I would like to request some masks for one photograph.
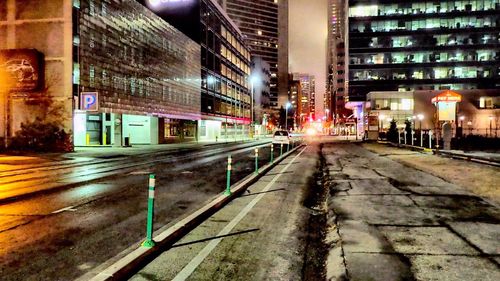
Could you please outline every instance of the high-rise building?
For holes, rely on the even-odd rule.
[[[303,73],[293,73],[292,81],[300,81],[300,93],[301,93],[298,104],[299,103],[298,107],[300,107],[299,115],[301,114],[314,119],[315,117],[315,76],[309,74]]]
[[[328,109],[328,114],[327,118],[330,120],[335,120],[343,115],[344,107],[344,99],[347,94],[347,82],[346,75],[347,65],[345,43],[347,36],[347,32],[346,28],[347,24],[347,0],[329,0],[328,17],[328,33],[327,56],[327,92],[325,102],[325,108]]]
[[[298,127],[301,128],[305,120],[307,120],[307,114],[303,112],[302,94],[301,81],[299,80],[295,80],[293,74],[289,74],[289,83],[288,81],[289,89],[289,101],[291,104],[291,116],[293,119],[294,127]]]
[[[450,89],[454,90],[471,89],[499,89],[500,45],[500,0],[470,0],[466,1],[452,0],[441,1],[429,0],[397,1],[349,0],[349,100],[364,100],[367,93],[371,91],[402,91]]]
[[[255,124],[262,124],[266,122],[268,118],[265,118],[265,109],[269,108],[270,100],[270,84],[271,78],[270,65],[259,56],[252,56],[251,73],[252,73],[251,82],[251,88],[254,101],[254,120]]]
[[[231,19],[232,19],[242,32],[248,45],[251,49],[253,54],[261,57],[270,64],[271,70],[270,105],[271,109],[277,109],[282,106],[287,102],[288,80],[288,0],[219,0]]]
[[[200,44],[201,48],[201,119],[198,130],[200,139],[230,138],[236,134],[243,135],[248,135],[249,125],[252,119],[251,115],[250,70],[251,58],[250,49],[247,45],[243,34],[226,13],[216,0],[181,1],[159,1],[156,6],[151,3],[155,1],[138,0],[166,21],[187,35]]]

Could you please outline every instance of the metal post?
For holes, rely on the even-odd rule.
[[[398,129],[398,143],[401,144],[401,133]]]
[[[404,130],[404,144],[407,145],[407,132],[408,131]]]
[[[146,239],[142,244],[143,247],[152,248],[155,244],[155,243],[152,238],[153,226],[154,206],[155,184],[155,174],[150,174],[149,178],[148,199],[147,225],[147,235]]]
[[[274,146],[275,145],[271,144],[271,148],[270,149],[271,153],[270,156],[271,158],[270,163],[273,163],[274,161]]]
[[[280,147],[280,158],[282,156],[283,152],[283,145],[281,142]]]
[[[429,130],[429,148],[432,149],[432,130]]]
[[[411,143],[413,147],[414,145],[414,139],[415,131],[412,130],[411,133],[412,140]]]
[[[423,132],[421,129],[420,131],[421,145],[419,146],[423,147]]]
[[[287,124],[287,120],[288,116],[287,118],[288,111],[288,107],[286,106],[285,106],[286,115],[285,116],[285,129],[288,133]]]
[[[287,153],[289,151],[290,147],[290,140],[287,144]]]
[[[258,150],[259,152],[258,148],[255,148],[255,174],[258,174],[258,168],[259,170],[258,163]]]
[[[227,176],[226,189],[224,193],[224,195],[229,196],[231,195],[230,185],[230,181],[232,166],[232,160],[231,155],[228,156],[227,165]]]

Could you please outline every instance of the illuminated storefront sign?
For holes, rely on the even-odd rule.
[[[456,106],[458,102],[461,102],[462,96],[454,91],[447,90],[432,98],[431,101],[436,104],[438,112],[438,121],[456,121]]]
[[[434,103],[439,102],[461,102],[462,96],[459,94],[452,91],[447,90],[432,98],[432,102]]]
[[[98,93],[96,92],[82,92],[80,96],[80,109],[86,111],[98,111]]]

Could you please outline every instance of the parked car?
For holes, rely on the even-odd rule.
[[[274,133],[272,141],[273,144],[290,144],[290,135],[287,131],[283,130],[279,130]]]

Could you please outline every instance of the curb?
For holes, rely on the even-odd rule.
[[[429,153],[433,153],[434,155],[452,158],[453,159],[463,160],[477,163],[481,164],[492,165],[490,166],[500,167],[500,161],[486,157],[475,156],[471,155],[464,154],[451,152],[443,150],[430,149],[424,147],[414,146],[402,144],[398,144],[390,142],[380,141],[376,141],[380,144],[383,144],[405,149],[409,149],[413,151],[419,151]]]
[[[134,250],[118,260],[116,260],[119,255],[103,263],[102,265],[107,267],[96,275],[90,276],[91,272],[86,274],[77,279],[78,280],[104,281],[121,280],[127,279],[138,271],[145,265],[153,260],[162,253],[209,217],[236,198],[250,186],[281,162],[304,145],[300,145],[285,153],[280,157],[276,158],[273,163],[269,163],[260,168],[258,174],[253,173],[231,186],[232,195],[228,196],[222,194],[206,205],[197,210],[165,230],[160,229],[161,233],[156,235],[153,239],[157,245],[152,248],[138,247]]]

